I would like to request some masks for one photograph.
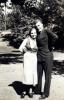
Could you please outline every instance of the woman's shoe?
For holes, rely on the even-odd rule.
[[[23,92],[21,95],[21,98],[24,98],[25,96],[25,94]]]
[[[33,93],[32,88],[30,88],[28,94],[28,95],[31,99],[33,97]]]
[[[31,98],[33,98],[33,93],[28,93],[28,96]]]

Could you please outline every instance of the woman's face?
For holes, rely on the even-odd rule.
[[[37,33],[35,28],[34,27],[31,31],[31,35],[30,33],[31,38],[36,39]]]
[[[39,20],[36,24],[36,26],[39,31],[39,32],[43,31],[43,25]]]

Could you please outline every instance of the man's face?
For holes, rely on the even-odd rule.
[[[39,32],[43,31],[43,25],[39,20],[36,24],[36,26],[39,31]]]

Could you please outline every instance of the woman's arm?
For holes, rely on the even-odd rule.
[[[24,39],[19,48],[19,51],[22,53],[26,52],[26,50],[27,50],[25,46],[26,46],[27,41],[27,37],[26,39]]]

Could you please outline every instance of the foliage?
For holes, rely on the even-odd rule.
[[[0,30],[4,30],[4,20],[5,22],[4,18],[4,14],[2,12],[2,8],[0,4]]]
[[[6,0],[0,0],[0,3],[4,3],[8,1]]]
[[[14,36],[14,39],[12,40],[17,41],[20,36],[20,40],[24,40],[23,39],[26,35],[27,34],[29,33],[29,30],[33,24],[33,23],[36,17],[37,18],[41,18],[43,20],[44,26],[49,28],[59,36],[59,38],[55,45],[55,48],[64,48],[64,46],[62,45],[64,42],[64,1],[62,0],[23,0],[19,1],[19,0],[14,1],[16,0],[11,0],[12,2],[12,7],[13,11],[12,13],[7,15],[7,29],[10,28],[12,29],[12,34],[15,34],[16,34],[17,37],[15,37],[15,35]]]
[[[59,1],[61,0],[26,0],[25,6],[26,4],[25,9],[28,9],[29,12],[28,12],[30,16],[34,13],[35,14],[39,17],[42,18],[44,25],[49,28],[54,32],[57,34],[58,34],[59,38],[55,45],[56,48],[64,48],[64,46],[62,45],[64,42],[64,4],[63,0]]]
[[[28,36],[29,30],[31,27],[33,23],[33,18],[26,15],[24,9],[20,8],[22,7],[18,5],[13,5],[13,12],[12,13],[7,15],[7,29],[10,29],[10,27],[12,31],[11,36],[5,36],[7,37],[5,38],[9,38],[10,42],[10,44],[17,48],[18,48],[23,39],[26,37],[27,34]],[[11,40],[10,38],[11,37]]]

